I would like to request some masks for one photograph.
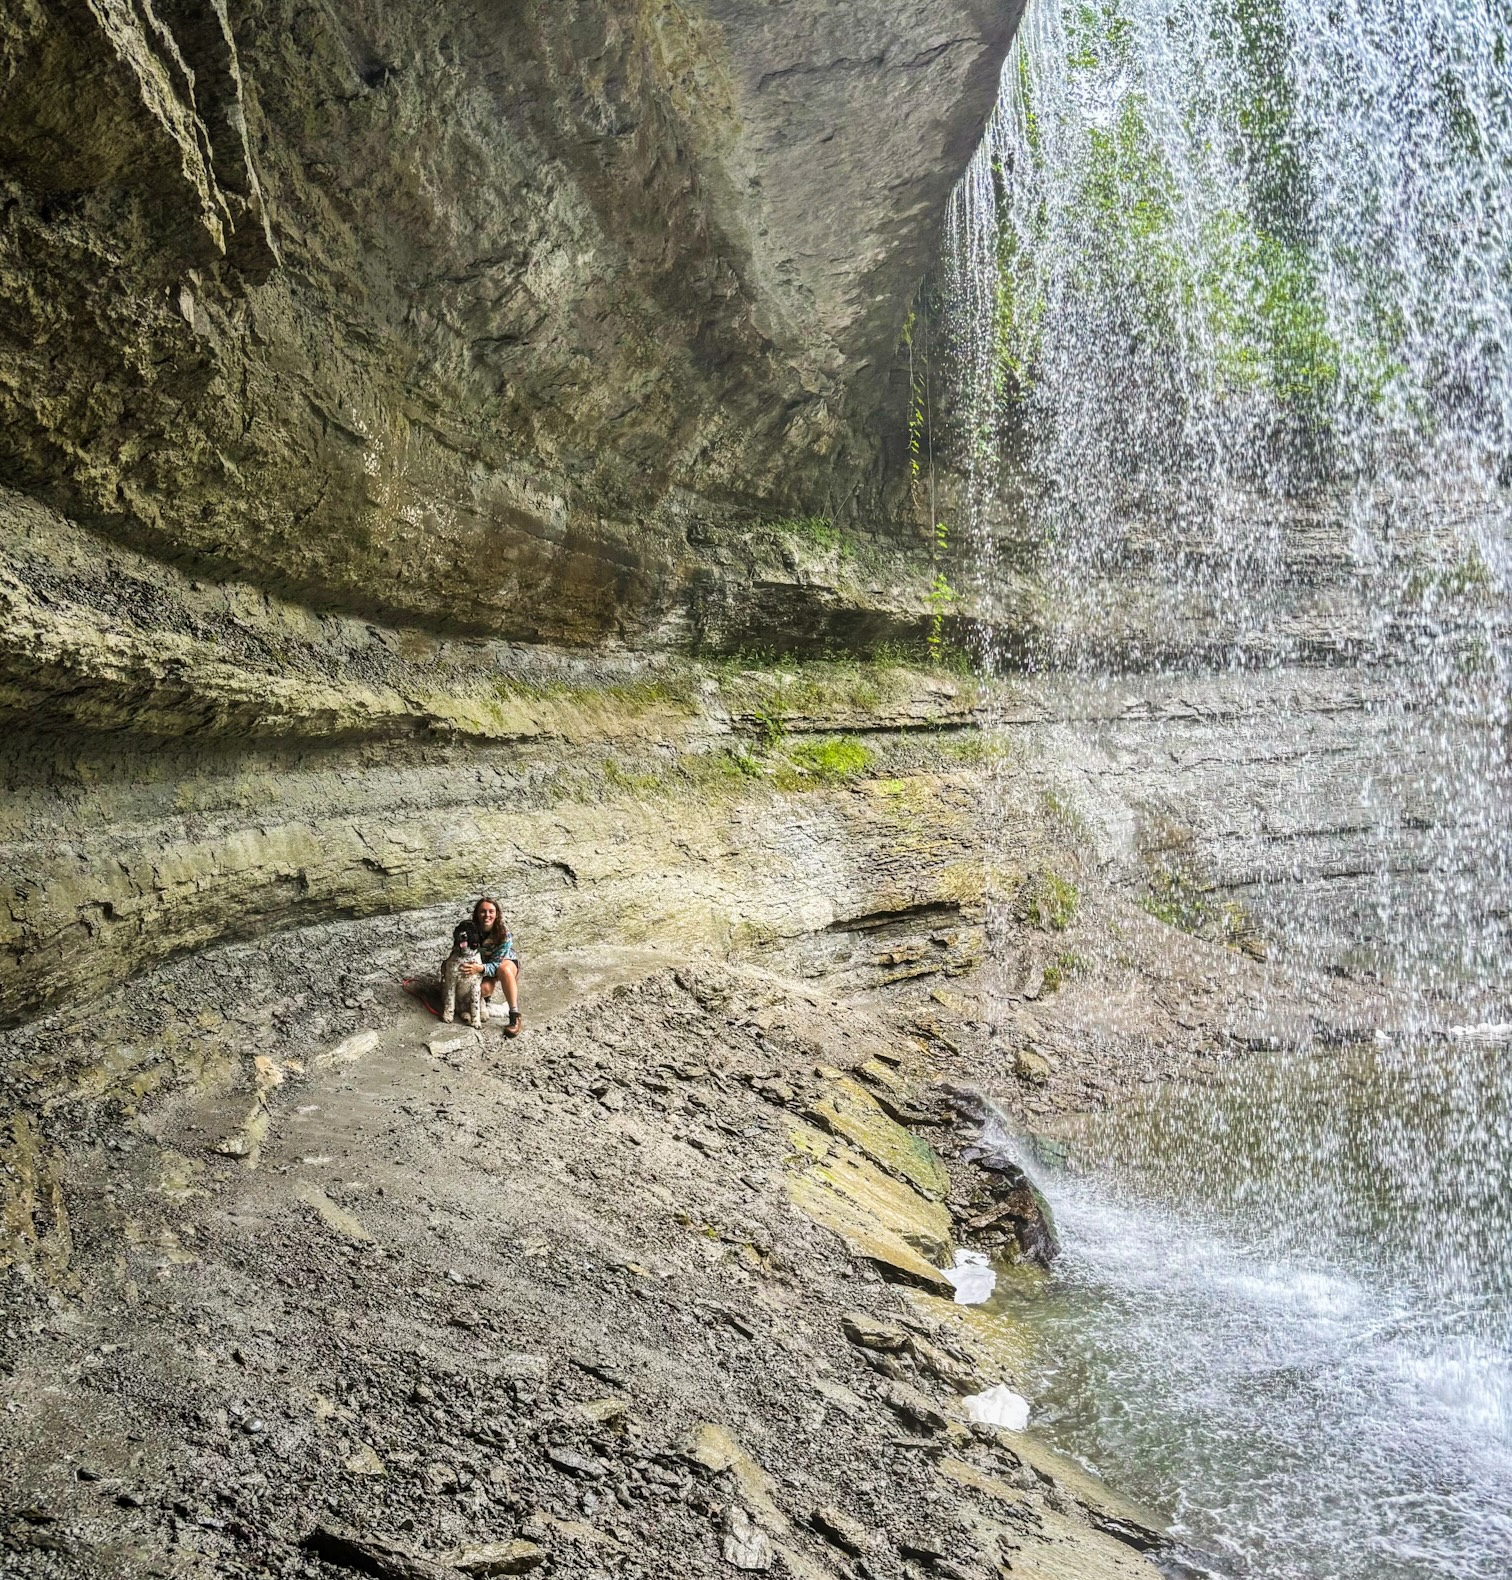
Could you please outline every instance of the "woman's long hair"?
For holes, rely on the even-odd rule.
[[[480,934],[481,948],[485,952],[504,943],[506,928],[502,908],[496,899],[485,895],[479,899],[473,910],[472,917],[473,924]],[[494,907],[495,918],[493,927],[485,932],[480,915],[483,905],[490,905]]]

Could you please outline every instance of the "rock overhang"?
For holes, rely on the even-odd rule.
[[[0,479],[124,544],[312,604],[535,640],[630,640],[671,627],[712,558],[698,540],[796,511],[885,518],[889,483],[881,437],[900,395],[892,364],[903,317],[932,252],[946,198],[989,113],[1018,7],[968,0],[943,5],[691,3],[679,5],[386,9],[358,0],[323,9],[115,0],[83,10],[41,5],[0,32],[0,56],[20,91],[0,111],[0,292]]]

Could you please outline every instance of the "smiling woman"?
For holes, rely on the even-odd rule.
[[[492,1013],[499,1013],[493,1002],[497,988],[501,986],[508,1009],[505,1035],[518,1036],[523,1026],[518,1004],[519,961],[511,929],[505,921],[499,901],[485,895],[479,899],[472,912],[472,920],[480,940],[481,963],[468,969],[483,976],[482,993]]]

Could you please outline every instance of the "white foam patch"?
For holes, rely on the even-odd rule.
[[[1004,1384],[999,1384],[978,1394],[966,1397],[964,1401],[970,1420],[1000,1427],[1015,1432],[1024,1431],[1028,1425],[1031,1410],[1028,1401]]]
[[[997,1277],[986,1254],[978,1251],[956,1250],[954,1268],[944,1270],[944,1275],[954,1288],[954,1303],[968,1305],[981,1304],[990,1298],[995,1288]]]

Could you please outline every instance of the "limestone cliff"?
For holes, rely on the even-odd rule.
[[[797,3],[383,5],[164,0],[28,0],[0,21],[0,479],[120,544],[321,607],[534,640],[693,639],[722,624],[721,532],[785,514],[843,514],[883,535],[906,394],[894,371],[900,329],[935,242],[944,201],[979,136],[1019,7],[987,0]]]
[[[925,631],[927,566],[908,498],[902,326],[933,251],[946,198],[980,134],[1019,7],[990,0],[514,4],[387,6],[368,0],[26,0],[0,21],[0,717],[5,719],[1,1019],[14,1020],[79,987],[224,938],[423,903],[482,878],[517,886],[532,840],[500,813],[571,799],[574,767],[721,746],[687,695],[650,707],[659,679],[625,651],[865,648]]]

